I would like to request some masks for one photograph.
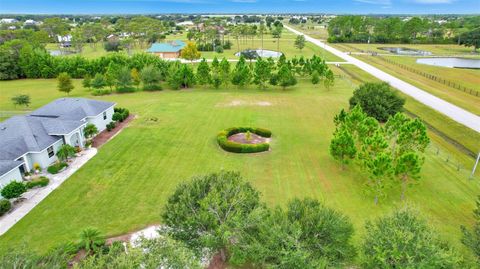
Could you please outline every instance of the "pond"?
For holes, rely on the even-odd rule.
[[[58,56],[74,54],[76,52],[71,51],[61,50],[48,50],[49,54],[52,56]]]
[[[259,49],[255,50],[248,49],[240,52],[236,52],[235,56],[239,56],[243,53],[251,53],[255,54],[255,52],[257,56],[253,58],[257,58],[259,56],[263,58],[270,58],[268,57],[276,58],[280,57],[282,54],[283,53],[269,50],[263,50]]]
[[[387,51],[391,53],[402,55],[431,55],[432,53],[428,51],[419,50],[403,47],[379,47],[378,49]]]
[[[467,68],[480,69],[480,59],[469,59],[465,58],[447,57],[440,57],[438,58],[419,58],[416,62],[420,64],[424,64],[438,66],[454,68]]]

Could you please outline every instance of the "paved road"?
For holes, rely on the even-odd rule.
[[[320,41],[302,33],[288,26],[284,27],[298,35],[304,35],[307,41],[312,42],[312,43],[353,64],[381,80],[387,82],[392,86],[427,106],[447,116],[455,121],[472,129],[480,133],[480,116],[476,115],[450,103],[406,82],[391,75],[375,67],[342,52]]]

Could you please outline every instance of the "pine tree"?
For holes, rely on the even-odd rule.
[[[282,87],[284,91],[287,87],[292,86],[297,84],[297,81],[289,65],[285,64],[280,67],[280,68],[277,74],[277,81],[278,85],[282,86]]]
[[[57,87],[59,91],[67,93],[67,96],[74,88],[71,78],[69,74],[65,72],[61,73],[57,76],[58,85]]]
[[[355,146],[355,142],[352,135],[350,133],[346,128],[342,128],[336,130],[330,144],[330,153],[335,159],[340,161],[342,165],[342,170],[345,164],[348,164],[349,160],[354,159],[357,151]]]
[[[262,89],[266,88],[266,85],[270,79],[272,75],[272,71],[269,63],[261,58],[258,58],[254,66],[254,83],[260,87]]]
[[[207,62],[204,57],[197,67],[197,76],[196,74],[197,79],[197,83],[200,85],[206,85],[210,83],[212,79],[211,76],[210,72],[210,68]]]

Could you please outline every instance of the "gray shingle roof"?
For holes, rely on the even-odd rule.
[[[0,175],[2,175],[21,165],[23,163],[20,161],[13,161],[3,160],[5,161],[0,160]],[[18,180],[20,180],[19,178]]]
[[[14,116],[0,123],[0,160],[3,164],[0,165],[0,175],[5,172],[3,166],[7,167],[14,164],[11,162],[28,152],[40,152],[62,138],[56,135],[68,134],[85,123],[83,119],[89,116],[96,116],[114,105],[114,103],[87,99],[83,98],[60,98],[40,108],[25,116]]]
[[[65,119],[74,120],[80,120],[87,116],[95,116],[101,113],[112,106],[116,103],[88,99],[84,98],[60,98],[30,113],[30,115],[39,116],[45,116],[60,117]]]

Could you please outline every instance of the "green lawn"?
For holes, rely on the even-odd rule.
[[[431,52],[434,56],[446,55],[444,56],[460,55],[476,57],[480,57],[480,53],[473,54],[473,48],[454,44],[376,44],[342,43],[333,43],[329,44],[341,50],[345,51],[356,52],[363,51],[368,52],[387,53],[389,52],[378,48],[383,47],[402,47],[421,50]]]
[[[129,108],[137,117],[126,129],[100,149],[97,155],[47,198],[0,239],[0,249],[26,242],[27,246],[38,251],[44,251],[53,246],[77,238],[80,231],[87,226],[95,226],[110,236],[126,233],[161,221],[160,216],[164,202],[178,183],[195,175],[227,169],[238,170],[262,192],[262,198],[268,205],[281,205],[295,197],[314,197],[347,214],[352,220],[356,229],[355,239],[357,243],[364,232],[364,222],[402,205],[399,188],[393,188],[377,207],[373,204],[373,198],[364,192],[365,177],[353,166],[344,171],[329,155],[328,148],[333,128],[332,117],[342,108],[346,108],[355,84],[346,79],[338,79],[335,87],[328,91],[321,86],[314,86],[303,82],[287,91],[271,88],[265,91],[255,89],[199,89],[150,93],[140,92],[131,94],[106,96],[96,98],[117,102],[119,106]],[[459,242],[461,224],[473,224],[472,209],[480,188],[476,181],[467,181],[468,173],[464,170],[458,171],[433,152],[433,146],[428,152],[420,183],[407,192],[407,202],[420,210],[441,233],[443,237],[469,255]],[[262,126],[273,131],[272,152],[249,155],[226,153],[216,145],[215,135],[229,126]],[[55,89],[55,80],[23,80],[0,82],[0,107],[10,110],[15,110],[8,98],[16,92],[30,93],[33,99],[32,108],[36,108],[61,95]],[[71,96],[89,96],[88,92],[79,88],[79,80]],[[232,106],[232,101],[242,101],[240,106]],[[260,106],[257,102],[268,102],[271,106]],[[439,144],[442,152],[448,149]]]

